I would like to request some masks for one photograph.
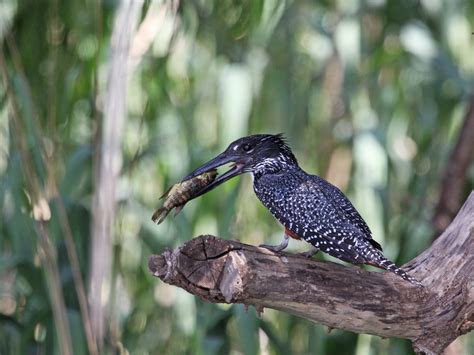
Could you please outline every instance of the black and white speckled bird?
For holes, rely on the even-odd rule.
[[[308,174],[299,167],[297,160],[281,135],[259,134],[241,138],[231,143],[225,151],[189,175],[185,179],[191,178],[207,171],[229,163],[234,163],[231,169],[222,175],[200,192],[202,194],[233,177],[249,171],[253,176],[254,191],[260,200],[285,228],[284,238],[281,244],[276,246],[263,246],[277,252],[287,248],[289,237],[303,240],[313,245],[316,249],[311,255],[320,250],[341,260],[355,264],[369,264],[389,271],[416,285],[421,285],[418,281],[383,256],[380,244],[373,240],[371,231],[363,219],[351,203],[339,189],[318,176]]]

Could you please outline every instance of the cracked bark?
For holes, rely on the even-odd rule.
[[[474,329],[474,191],[451,224],[431,247],[403,267],[424,284],[425,288],[418,288],[390,273],[371,272],[356,267],[308,259],[302,256],[285,253],[275,253],[265,249],[208,235],[195,238],[173,251],[168,250],[160,255],[152,255],[149,259],[149,270],[165,282],[182,288],[204,300],[215,303],[239,303],[255,306],[259,311],[266,307],[293,314],[330,327],[361,333],[367,333],[385,337],[395,337],[411,339],[416,353],[440,354],[454,339]]]

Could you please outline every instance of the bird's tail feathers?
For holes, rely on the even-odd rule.
[[[396,265],[391,261],[387,259],[384,257],[379,253],[377,260],[374,262],[367,262],[367,264],[375,266],[391,272],[397,275],[407,281],[417,286],[423,286],[420,282],[413,277],[409,275],[401,268]]]

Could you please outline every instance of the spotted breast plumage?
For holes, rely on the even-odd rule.
[[[382,255],[382,247],[373,238],[369,227],[345,195],[336,187],[318,176],[309,174],[300,168],[296,158],[281,135],[265,135],[261,134],[241,138],[230,144],[224,152],[191,174],[191,177],[230,162],[235,166],[207,188],[210,189],[232,177],[245,172],[253,173],[254,190],[261,202],[285,228],[284,240],[277,246],[264,246],[275,251],[280,251],[287,247],[289,237],[301,239],[313,245],[316,251],[320,250],[341,260],[355,264],[369,264],[389,271],[416,285],[420,283]]]

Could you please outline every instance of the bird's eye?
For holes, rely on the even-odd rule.
[[[242,147],[243,151],[248,152],[252,150],[252,146],[248,143],[244,144]]]

